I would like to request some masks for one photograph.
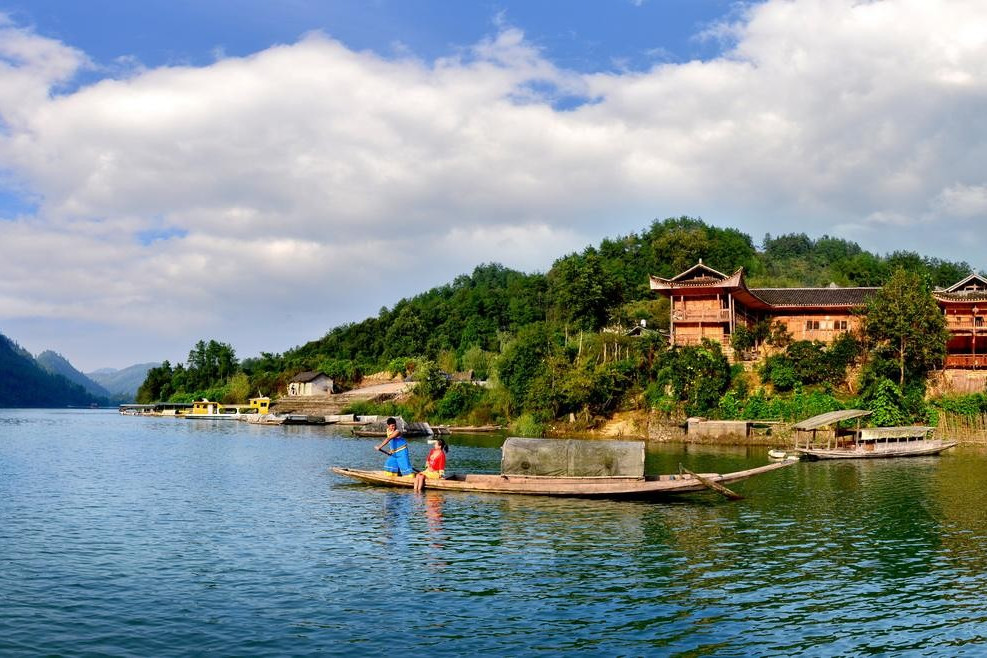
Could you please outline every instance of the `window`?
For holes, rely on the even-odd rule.
[[[974,326],[978,327],[982,327],[983,325],[983,318],[979,316],[975,316],[974,319]]]
[[[811,320],[807,320],[805,329],[806,331],[819,330],[820,328],[820,323],[817,319],[816,321]]]
[[[840,331],[848,331],[848,320],[840,320],[835,322],[835,328]]]

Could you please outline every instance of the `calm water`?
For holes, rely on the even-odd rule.
[[[326,428],[253,427],[245,423],[123,417],[111,411],[0,411],[0,655],[361,655],[414,650],[438,654],[551,655],[986,655],[987,635],[987,453],[969,448],[939,457],[868,463],[806,463],[732,486],[748,498],[730,503],[706,494],[664,503],[569,500],[434,492],[418,495],[348,483],[326,471],[333,464],[372,468],[383,460],[370,439],[355,439]],[[734,470],[766,462],[766,448],[711,449],[677,446],[650,449],[648,469]],[[499,440],[452,438],[451,469],[497,470]],[[413,444],[415,463],[422,463],[427,446]]]

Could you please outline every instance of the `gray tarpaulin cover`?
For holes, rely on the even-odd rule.
[[[576,477],[644,477],[644,441],[592,441],[572,439],[542,439],[510,437],[503,443],[501,474],[506,475],[522,475]]]

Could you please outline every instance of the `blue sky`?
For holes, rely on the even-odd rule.
[[[209,65],[219,49],[228,56],[246,56],[278,43],[292,43],[308,31],[320,30],[357,50],[369,49],[386,55],[402,48],[424,59],[434,59],[476,42],[491,32],[495,23],[504,21],[523,28],[528,38],[560,66],[586,72],[651,66],[655,61],[701,59],[718,53],[718,43],[694,37],[708,24],[723,19],[740,3],[726,0],[670,0],[650,1],[610,0],[565,2],[540,0],[497,2],[437,2],[433,0],[293,0],[277,2],[258,0],[143,0],[134,3],[115,0],[35,0],[6,4],[8,15],[19,23],[35,25],[39,32],[73,45],[107,66],[120,57],[133,56],[149,67],[176,64]]]
[[[526,271],[547,271],[554,259],[603,239],[644,229],[654,220],[684,214],[745,231],[755,239],[790,232],[843,237],[879,254],[902,248],[984,269],[987,135],[987,6],[972,0],[841,0],[529,2],[259,2],[0,0],[0,330],[35,353],[54,348],[84,370],[165,359],[181,361],[199,338],[231,342],[241,357],[293,347],[492,261]]]

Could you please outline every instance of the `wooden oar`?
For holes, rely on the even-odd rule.
[[[705,486],[721,494],[725,497],[732,500],[739,500],[743,499],[743,496],[718,483],[691,471],[691,470],[684,468],[680,463],[680,469],[695,478]]]

